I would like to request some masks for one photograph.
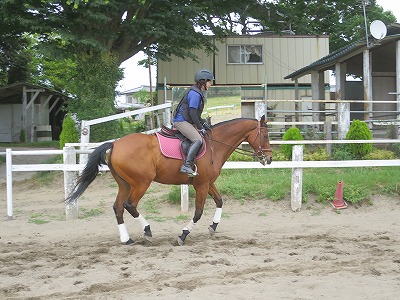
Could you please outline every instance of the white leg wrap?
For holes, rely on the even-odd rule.
[[[185,226],[183,230],[188,230],[190,233],[195,226],[197,224],[193,222],[193,220],[191,220],[186,227]]]
[[[144,228],[149,225],[149,224],[141,214],[139,214],[138,218],[134,218],[134,219],[139,221],[142,227],[143,228]]]
[[[120,233],[120,239],[122,243],[124,243],[128,241],[129,239],[129,235],[125,224],[123,223],[118,225],[119,235]]]
[[[214,223],[219,223],[221,219],[222,213],[222,208],[216,208],[213,220]]]

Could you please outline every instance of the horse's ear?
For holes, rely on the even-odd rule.
[[[266,120],[265,115],[263,115],[260,120],[261,125],[265,124]]]

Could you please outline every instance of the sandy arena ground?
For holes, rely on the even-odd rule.
[[[250,199],[244,204],[226,197],[222,220],[214,237],[210,236],[207,228],[214,214],[213,200],[207,200],[205,213],[182,247],[176,245],[176,238],[193,214],[192,207],[190,213],[182,213],[179,206],[173,206],[165,201],[166,186],[153,184],[138,208],[151,224],[154,238],[152,243],[143,239],[141,230],[129,215],[125,214],[127,227],[136,244],[129,246],[121,245],[112,206],[118,188],[109,174],[99,176],[79,201],[82,219],[71,221],[64,221],[63,181],[61,176],[49,186],[39,186],[29,179],[17,178],[14,184],[14,220],[8,221],[6,217],[6,187],[3,179],[0,189],[2,217],[0,221],[0,299],[253,299],[395,299],[399,297],[400,285],[400,199],[375,196],[373,206],[351,207],[338,213],[328,206],[312,203],[303,206],[302,211],[295,213],[290,210],[289,199],[274,203],[266,199]]]

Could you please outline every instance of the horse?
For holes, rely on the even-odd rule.
[[[191,177],[184,173],[180,173],[181,160],[168,158],[162,154],[156,134],[131,133],[113,142],[107,142],[99,146],[89,155],[88,160],[71,193],[64,201],[71,203],[77,200],[94,180],[99,172],[100,166],[107,164],[113,177],[118,185],[118,193],[113,208],[117,221],[121,244],[132,245],[134,242],[130,237],[124,222],[123,214],[125,209],[140,224],[144,232],[144,237],[151,242],[152,234],[149,224],[137,208],[139,202],[153,181],[164,184],[171,185],[192,184],[196,192],[195,197],[195,209],[194,216],[187,225],[183,228],[182,233],[176,240],[181,247],[188,236],[202,216],[207,194],[213,198],[216,208],[212,222],[208,228],[211,235],[215,234],[217,227],[221,220],[223,200],[214,183],[221,171],[223,165],[235,150],[240,150],[247,154],[258,158],[263,165],[272,163],[272,153],[265,116],[262,116],[260,120],[245,118],[234,119],[215,124],[207,132],[204,138],[206,145],[205,154],[195,162],[199,176]],[[237,149],[241,143],[246,141],[252,146],[253,151],[245,149]]]

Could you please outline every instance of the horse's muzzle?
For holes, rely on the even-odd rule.
[[[262,156],[264,157],[260,158],[260,163],[265,166],[267,163],[268,165],[271,164],[272,160],[272,157]]]

